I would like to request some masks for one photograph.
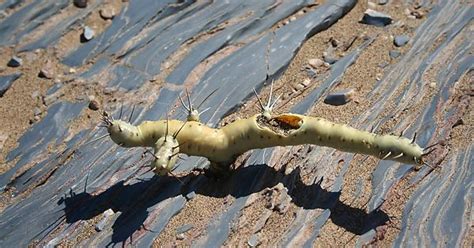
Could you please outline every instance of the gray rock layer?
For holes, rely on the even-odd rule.
[[[215,197],[233,196],[235,201],[213,217],[193,245],[197,247],[215,247],[224,244],[252,194],[282,183],[298,209],[294,219],[275,242],[283,246],[302,245],[309,247],[316,241],[324,224],[330,220],[336,225],[359,236],[356,244],[365,244],[375,236],[374,229],[389,220],[388,215],[377,208],[389,191],[408,171],[409,167],[382,160],[372,174],[372,194],[368,207],[370,212],[352,207],[339,199],[344,177],[353,155],[337,153],[333,149],[304,147],[307,158],[301,166],[313,172],[311,185],[303,184],[299,168],[286,175],[266,165],[272,156],[288,157],[271,149],[254,151],[241,169],[236,170],[225,183],[213,181],[204,176],[183,176],[184,188],[176,178],[155,176],[140,169],[150,162],[138,150],[120,148],[108,140],[86,143],[106,133],[104,129],[86,129],[69,138],[71,124],[87,106],[88,102],[73,103],[60,101],[48,106],[47,114],[20,138],[18,147],[8,154],[7,161],[16,160],[12,168],[0,176],[0,188],[12,193],[12,200],[0,214],[0,247],[26,246],[33,244],[54,246],[65,240],[75,240],[88,227],[87,223],[110,209],[112,214],[97,227],[101,230],[91,234],[77,246],[122,246],[133,242],[133,246],[150,246],[172,218],[184,208],[187,201],[199,195]],[[186,44],[193,44],[166,76],[167,85],[155,95],[148,91],[144,98],[154,98],[153,103],[135,108],[134,122],[164,118],[168,107],[176,103],[180,92],[174,88],[185,84],[189,75],[200,64],[228,47],[237,48],[212,65],[192,87],[194,100],[199,103],[211,90],[220,89],[203,107],[214,106],[201,119],[213,126],[248,99],[253,88],[262,88],[267,72],[266,54],[268,49],[269,77],[277,77],[285,70],[306,39],[332,25],[355,5],[355,0],[327,1],[322,5],[309,8],[304,14],[271,32],[277,23],[306,7],[313,1],[298,0],[200,1],[143,0],[127,2],[106,30],[71,50],[63,59],[64,64],[78,67],[91,63],[86,71],[77,76],[87,82],[108,78],[106,88],[137,93],[149,81],[164,74],[164,62]],[[428,69],[428,65],[437,62],[445,64],[445,70],[435,73],[439,89],[416,120],[400,120],[395,129],[399,131],[408,126],[407,134],[419,133],[419,142],[423,147],[450,134],[449,118],[461,111],[447,100],[456,81],[473,68],[471,23],[474,15],[474,10],[457,1],[444,0],[432,6],[431,13],[410,39],[411,47],[388,72],[369,94],[376,100],[363,115],[355,117],[349,124],[361,128],[377,127],[390,120],[384,112],[386,99],[393,98],[395,92],[403,92],[394,101],[397,113],[421,100],[415,97],[428,89],[421,77]],[[451,150],[441,165],[440,177],[454,180],[442,180],[432,175],[418,186],[406,206],[402,221],[402,228],[394,246],[431,246],[460,245],[469,233],[469,222],[464,215],[471,212],[472,196],[471,187],[474,146],[470,144],[459,150]],[[65,32],[74,28],[103,1],[88,2],[87,7],[54,23],[44,36],[22,42],[31,32],[43,28],[41,24],[71,5],[70,1],[28,1],[0,21],[0,45],[5,46],[21,43],[21,51],[53,47]],[[339,83],[345,72],[374,40],[370,38],[353,51],[338,59],[322,77],[324,82],[291,108],[292,113],[307,113]],[[334,171],[334,167],[342,158],[344,163],[332,186],[324,189],[319,180]],[[203,160],[190,158],[180,162],[178,171],[188,171]],[[363,220],[357,229],[347,223],[347,215],[339,213],[357,213]],[[440,123],[433,119],[434,111],[445,110],[446,120]],[[10,7],[14,0],[0,4],[0,11]],[[261,241],[253,235],[248,243],[253,246]],[[123,112],[130,113],[132,107],[126,106]],[[58,148],[49,154],[48,146]],[[49,93],[62,90],[54,86]],[[36,165],[24,170],[33,160]],[[196,39],[206,34],[206,39]]]

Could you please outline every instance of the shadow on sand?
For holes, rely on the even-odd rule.
[[[162,177],[157,176],[126,186],[122,180],[98,195],[92,195],[86,192],[76,194],[71,192],[69,196],[61,199],[57,204],[65,204],[65,217],[67,223],[73,223],[80,220],[88,220],[103,213],[107,209],[122,212],[112,226],[112,244],[125,243],[129,238],[132,243],[132,234],[136,231],[141,229],[149,213],[147,209],[164,200],[181,194],[186,195],[193,191],[197,194],[214,197],[225,197],[230,195],[236,198],[244,197],[274,186],[281,182],[288,190],[294,204],[305,209],[331,209],[330,219],[333,223],[356,235],[361,235],[389,221],[389,216],[379,208],[369,213],[364,210],[349,206],[339,200],[340,192],[330,192],[322,188],[320,184],[321,180],[313,185],[307,185],[302,182],[299,169],[295,169],[291,174],[287,175],[263,164],[236,169],[228,179],[216,181],[203,174],[199,175],[191,174],[179,178],[186,184],[182,185],[176,178],[166,176]]]

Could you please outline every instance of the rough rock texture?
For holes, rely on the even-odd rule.
[[[394,23],[381,28],[360,23],[367,6],[366,1],[345,0],[327,1],[292,0],[202,1],[187,0],[89,1],[85,8],[76,8],[70,0],[12,1],[0,2],[0,10],[6,13],[0,17],[0,66],[4,66],[15,53],[27,59],[21,67],[0,69],[0,77],[6,81],[12,75],[20,75],[0,100],[0,137],[7,137],[0,155],[0,247],[37,245],[132,246],[170,245],[204,247],[247,245],[277,246],[361,246],[369,244],[385,246],[468,246],[471,238],[473,139],[473,25],[474,10],[465,1],[424,1],[415,7],[411,1],[390,1],[377,9],[393,17]],[[130,119],[133,123],[164,118],[169,111],[173,118],[185,118],[179,109],[178,95],[186,88],[192,91],[193,101],[199,102],[215,89],[219,89],[201,108],[212,107],[201,118],[208,125],[217,126],[255,114],[258,110],[252,89],[256,88],[265,100],[269,92],[267,76],[275,81],[275,95],[283,94],[276,110],[319,116],[362,129],[383,133],[417,134],[417,142],[423,147],[440,142],[426,160],[436,171],[426,165],[416,172],[411,166],[313,146],[282,147],[252,151],[241,156],[234,164],[235,170],[229,178],[217,180],[190,170],[207,164],[204,159],[192,157],[181,160],[175,173],[179,180],[171,176],[158,177],[146,171],[151,159],[142,148],[126,149],[117,146],[107,138],[93,141],[107,132],[98,126],[99,114],[88,108],[91,95],[117,118]],[[358,100],[336,107],[322,103],[327,94],[348,88],[356,88]],[[309,73],[304,69],[309,59],[322,59],[327,47],[332,44],[337,62],[317,68],[317,73]],[[411,41],[400,49],[400,57],[390,60],[389,51],[396,49],[391,37],[408,35]],[[54,64],[55,80],[36,76],[47,60]],[[415,8],[428,14],[420,19],[408,19],[403,10]],[[98,11],[112,4],[116,14],[112,20],[104,20]],[[94,38],[82,44],[80,38],[84,25],[95,30]],[[34,124],[27,124],[36,112],[41,113]]]

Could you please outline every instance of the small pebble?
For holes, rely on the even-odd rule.
[[[82,36],[86,42],[87,41],[88,41],[94,38],[95,32],[93,29],[87,26],[85,26],[83,32]]]
[[[86,8],[87,6],[87,0],[74,0],[73,2],[76,7],[81,8]]]
[[[108,5],[104,7],[99,11],[101,17],[106,20],[109,19],[113,19],[115,17],[116,13],[116,12],[113,6],[109,5]]]
[[[304,89],[305,87],[305,86],[301,84],[297,84],[295,87],[295,90],[300,91]]]
[[[317,76],[317,72],[316,69],[315,69],[310,66],[306,66],[304,69],[306,72],[308,77],[313,78],[315,78]]]
[[[378,0],[378,4],[380,5],[384,5],[388,3],[388,0]]]
[[[42,112],[40,108],[36,107],[34,109],[34,116],[38,116],[41,115]]]
[[[336,39],[331,37],[330,39],[330,43],[333,48],[335,48],[339,46],[340,42]]]
[[[103,212],[102,216],[102,220],[101,218],[100,222],[95,225],[95,229],[98,233],[99,232],[105,229],[105,227],[111,215],[112,216],[114,213],[115,212],[111,209],[107,209],[107,210]]]
[[[413,16],[417,19],[419,19],[423,18],[424,14],[423,12],[418,10],[415,10],[411,12],[411,16]]]
[[[40,93],[37,89],[37,91],[34,91],[31,96],[35,101],[37,99],[40,98]]]
[[[184,240],[185,239],[185,235],[182,233],[177,235],[176,234],[176,238],[179,240]]]
[[[74,68],[70,68],[69,71],[70,74],[72,74],[76,73],[76,69]]]
[[[54,67],[51,61],[47,61],[46,63],[40,71],[38,75],[38,76],[42,78],[51,79],[53,78],[55,74]]]
[[[188,195],[187,193],[185,197],[188,201],[196,197],[196,193],[193,191],[189,192]]]
[[[400,36],[395,36],[394,41],[394,45],[398,47],[401,47],[407,44],[409,40],[409,37],[406,35],[398,35]]]
[[[308,60],[308,64],[315,69],[319,67],[324,65],[324,61],[320,59],[316,58],[314,59],[310,59]]]
[[[323,55],[323,59],[326,63],[331,64],[333,64],[339,60],[336,58],[331,54],[324,52]]]
[[[372,2],[368,2],[367,5],[369,8],[374,9],[378,6],[376,4]]]
[[[9,61],[7,64],[7,66],[12,67],[17,67],[21,66],[23,61],[22,60],[22,59],[16,56],[13,56]]]
[[[310,85],[311,83],[311,79],[308,78],[304,80],[301,84],[305,86],[306,87]]]
[[[37,54],[32,52],[29,52],[25,54],[25,60],[29,62],[34,62],[38,57],[38,55]]]
[[[404,10],[404,14],[408,16],[412,15],[411,14],[411,10],[409,8],[405,8]]]
[[[377,73],[376,76],[376,80],[379,81],[382,79],[383,75],[381,73]]]
[[[99,110],[100,106],[99,102],[96,100],[91,100],[89,103],[88,108],[94,111],[95,111]]]
[[[248,242],[247,242],[250,247],[256,247],[260,242],[257,234],[253,234],[249,239]]]
[[[389,52],[389,56],[393,59],[394,59],[398,58],[401,54],[401,52],[396,50],[392,50],[390,51]]]
[[[343,105],[351,101],[353,98],[355,92],[353,89],[350,89],[346,90],[329,94],[324,100],[324,103],[335,106],[338,106]]]
[[[2,150],[5,143],[8,138],[8,135],[4,134],[0,134],[0,150]]]
[[[384,61],[384,62],[379,63],[378,66],[378,67],[382,68],[386,68],[389,64],[389,63]]]
[[[367,9],[364,13],[364,15],[361,21],[361,23],[372,25],[379,27],[387,26],[388,25],[392,23],[392,18],[388,15],[371,9]]]

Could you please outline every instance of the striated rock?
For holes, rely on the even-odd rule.
[[[57,91],[53,93],[48,95],[43,98],[43,104],[47,106],[48,106],[56,102],[59,98],[63,96],[65,94],[61,91]]]
[[[9,88],[10,88],[14,81],[18,79],[22,74],[18,73],[14,74],[2,76],[0,76],[0,97],[2,97]]]

